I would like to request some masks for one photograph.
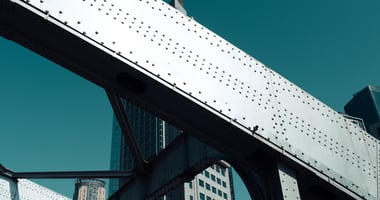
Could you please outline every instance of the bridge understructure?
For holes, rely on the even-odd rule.
[[[119,112],[116,99],[122,97],[161,117],[186,133],[149,163],[141,159],[135,148],[135,161],[140,162],[135,175],[110,199],[124,199],[132,196],[138,199],[154,199],[179,184],[187,181],[217,159],[226,160],[235,168],[245,183],[253,199],[379,199],[379,141],[309,94],[249,55],[195,21],[160,0],[64,0],[0,0],[0,35],[21,44],[105,89],[108,93],[115,112]],[[170,166],[180,160],[176,168]],[[119,122],[124,120],[121,115]],[[183,159],[172,160],[179,157]]]

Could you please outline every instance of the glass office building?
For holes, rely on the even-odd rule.
[[[356,93],[355,93],[350,101],[346,104],[344,108],[346,113],[353,116],[358,117],[363,119],[367,132],[374,136],[375,138],[380,139],[380,87],[374,86],[368,86]]]
[[[232,182],[231,167],[225,161],[219,161],[199,174],[191,181],[180,186],[166,195],[164,199],[201,200],[224,199],[229,200],[234,199]],[[123,103],[125,107],[127,116],[129,120],[141,152],[144,158],[147,160],[152,156],[156,155],[163,149],[181,133],[181,131],[159,118],[124,100]],[[134,168],[134,160],[127,146],[123,143],[121,130],[115,117],[114,116],[113,128],[110,170],[126,170]],[[111,195],[118,190],[122,183],[117,179],[111,179],[109,186],[109,194]]]

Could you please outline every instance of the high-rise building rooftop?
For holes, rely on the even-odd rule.
[[[73,200],[105,200],[106,193],[105,192],[105,181],[100,179],[77,179],[75,182],[75,191],[73,196]]]
[[[378,139],[380,139],[380,87],[374,86],[369,85],[363,89],[353,95],[352,99],[345,105],[344,109],[347,114],[357,117],[362,118],[364,122],[367,132]]]

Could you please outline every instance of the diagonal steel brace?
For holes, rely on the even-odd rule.
[[[134,134],[126,114],[123,104],[122,104],[120,96],[113,92],[109,90],[106,90],[106,92],[112,107],[117,119],[123,134],[125,143],[129,145],[128,146],[136,163],[137,171],[140,172],[144,172],[145,170],[145,166],[148,162],[147,161],[143,159],[141,152],[138,145]]]

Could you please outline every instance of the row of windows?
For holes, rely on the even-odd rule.
[[[205,177],[209,178],[213,181],[218,183],[217,184],[221,185],[225,188],[227,187],[226,182],[221,180],[220,178],[215,177],[215,175],[211,174],[206,170],[204,172]]]
[[[226,200],[228,196],[225,192],[223,192],[215,187],[210,185],[210,184],[204,182],[203,180],[199,179],[199,186],[202,187],[206,188],[206,190],[211,191],[215,194],[216,194],[221,197],[223,196]]]
[[[216,200],[214,199],[209,196],[204,194],[205,193],[200,192],[199,195],[199,199],[202,200]],[[226,193],[222,193],[224,194],[223,198],[226,199],[227,199],[227,195]],[[190,196],[190,200],[193,200],[193,196],[191,194]],[[223,196],[221,195],[217,194],[221,197]]]
[[[223,176],[225,176],[226,170],[225,168],[222,168],[218,165],[215,164],[210,167],[215,170],[215,171],[219,173]]]

